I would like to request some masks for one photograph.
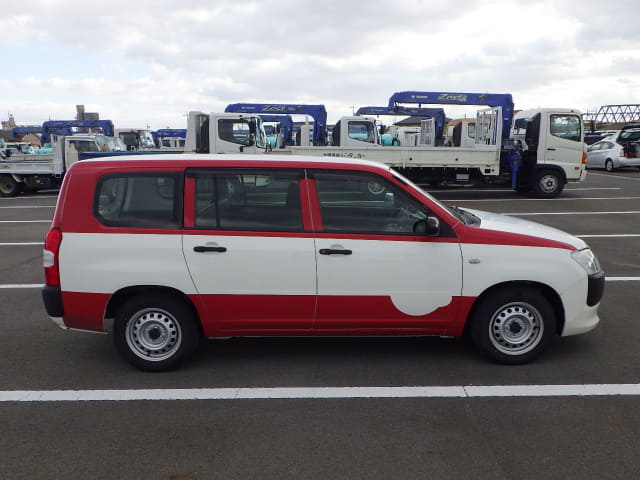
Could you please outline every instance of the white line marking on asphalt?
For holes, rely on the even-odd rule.
[[[605,280],[611,282],[619,282],[636,281],[640,281],[640,277],[605,277]]]
[[[29,200],[33,199],[34,200],[38,200],[50,198],[57,198],[57,195],[41,195],[43,196],[31,197],[22,197],[18,196],[12,197],[6,197],[1,200]]]
[[[27,246],[40,245],[44,245],[44,242],[6,242],[4,243],[0,243],[0,246]]]
[[[51,223],[51,220],[2,220],[0,223],[4,224],[5,223]]]
[[[45,285],[43,284],[0,284],[0,289],[26,289],[41,288]]]
[[[28,206],[24,205],[26,206],[0,206],[0,209],[26,209],[45,208],[55,208],[55,205],[38,205]]]
[[[640,214],[640,211],[592,211],[588,212],[531,212],[527,213],[509,212],[504,212],[500,214],[506,215],[513,216],[530,216],[553,215],[596,215],[619,214]]]
[[[581,238],[614,238],[635,237],[640,237],[640,234],[596,234],[592,235],[576,235],[576,237]]]
[[[511,198],[503,199],[505,198],[483,199],[477,198],[475,199],[444,199],[441,201],[452,202],[512,202],[519,201],[542,202],[548,202],[552,200],[543,198]],[[596,197],[574,198],[556,198],[552,201],[571,201],[594,200],[635,200],[640,199],[638,196],[631,196],[627,197]]]
[[[589,172],[588,175],[601,176],[599,177],[614,178],[623,179],[635,181],[640,181],[640,178],[636,177],[630,177],[619,175],[613,175],[609,174],[597,173]]]
[[[601,396],[640,395],[640,384],[588,384],[586,385],[515,385],[493,386],[429,386],[397,387],[321,387],[299,388],[209,388],[183,389],[81,390],[19,391],[0,391],[0,402],[74,402],[97,401],[128,401],[207,400],[289,399],[411,398],[476,398],[499,397],[538,397]]]

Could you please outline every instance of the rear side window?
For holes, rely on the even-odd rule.
[[[161,172],[140,174],[134,173],[111,174],[103,177],[98,182],[94,206],[94,214],[100,223],[106,226],[117,227],[174,229],[182,226],[182,174]]]
[[[192,174],[196,178],[195,227],[205,229],[257,231],[302,231],[303,227],[299,185],[300,172],[287,170],[255,170],[235,169],[220,171],[209,171],[197,169]]]

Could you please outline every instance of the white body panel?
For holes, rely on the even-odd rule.
[[[459,296],[462,289],[462,272],[460,248],[458,243],[411,242],[340,239],[323,239],[316,240],[318,250],[328,248],[353,250],[351,255],[318,255],[318,295],[357,296],[390,296],[395,307],[404,314],[415,316],[426,315],[441,307],[447,306],[455,296]]]
[[[61,286],[63,291],[112,294],[125,287],[139,285],[160,285],[172,287],[186,294],[197,293],[187,269],[182,251],[182,235],[72,233],[64,232],[60,251],[61,277]]]
[[[363,159],[382,163],[392,167],[439,167],[480,168],[483,173],[489,175],[498,175],[500,170],[499,154],[501,149],[496,146],[479,145],[472,148],[450,147],[428,147],[424,146],[412,147],[371,145],[358,148],[336,147],[290,147],[292,154],[300,155],[359,159]]]
[[[316,290],[314,242],[309,238],[266,237],[257,236],[184,235],[184,255],[191,275],[200,294],[285,295],[316,295]],[[227,252],[194,252],[193,248],[198,245],[209,246],[218,246],[227,248]]]

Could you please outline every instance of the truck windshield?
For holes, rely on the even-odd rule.
[[[255,138],[255,143],[257,148],[266,148],[266,143],[267,139],[265,131],[263,122],[261,118],[256,118],[255,121],[256,121]]]
[[[375,125],[369,122],[361,121],[348,121],[348,134],[349,138],[365,142],[372,143],[376,143],[376,138]]]
[[[155,148],[155,143],[152,136],[151,132],[147,130],[141,130],[140,132],[139,130],[140,143],[142,148]]]

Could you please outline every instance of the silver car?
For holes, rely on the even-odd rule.
[[[625,156],[625,147],[617,141],[629,139],[621,139],[620,136],[610,136],[589,146],[587,150],[587,168],[603,168],[608,171],[613,171],[614,169],[626,167],[640,167],[640,156],[636,153]],[[627,131],[626,134],[637,134],[640,138],[640,130],[637,132]],[[635,145],[630,145],[630,147],[635,147]]]

